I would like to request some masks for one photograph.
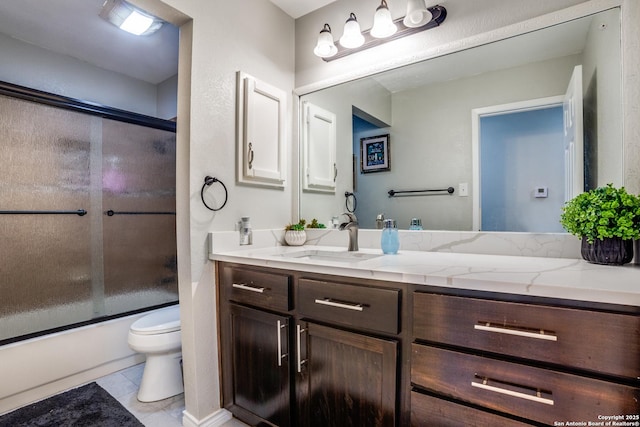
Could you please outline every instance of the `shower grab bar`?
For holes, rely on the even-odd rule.
[[[412,193],[416,195],[428,195],[426,194],[415,194],[417,193],[425,193],[442,192],[446,192],[450,194],[454,193],[454,189],[453,187],[449,187],[445,189],[435,189],[413,190],[405,190],[401,191],[393,190],[389,190],[388,193],[389,197],[393,197],[400,194],[411,193]]]
[[[176,215],[176,212],[166,212],[158,211],[160,212],[138,211],[118,211],[108,210],[104,213],[109,216],[120,215]]]
[[[32,211],[23,210],[5,211],[0,211],[0,214],[7,214],[28,215],[35,214],[48,215],[52,215],[61,214],[59,215],[69,214],[83,216],[87,214],[87,211],[83,209],[81,209],[74,211],[61,211],[63,210],[57,211],[52,210]]]

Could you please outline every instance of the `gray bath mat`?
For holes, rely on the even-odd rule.
[[[21,426],[30,427],[145,427],[141,423],[107,392],[95,383],[91,383],[16,410],[0,417],[0,426],[15,427]]]

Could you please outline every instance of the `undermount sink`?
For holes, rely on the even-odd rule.
[[[291,252],[282,254],[283,257],[295,259],[306,260],[328,261],[335,262],[352,263],[364,261],[382,256],[382,254],[374,254],[358,252],[340,251],[329,251],[312,249],[314,250],[304,250],[295,252]]]

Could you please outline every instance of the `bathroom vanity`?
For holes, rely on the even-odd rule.
[[[305,426],[458,426],[571,425],[566,422],[596,422],[617,421],[640,422],[640,269],[636,266],[611,267],[588,264],[583,260],[403,251],[396,255],[381,255],[379,250],[365,250],[354,256],[342,248],[274,247],[215,253],[218,290],[223,406],[250,425]]]

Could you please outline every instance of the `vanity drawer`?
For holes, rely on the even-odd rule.
[[[640,316],[609,313],[566,308],[476,299],[424,293],[414,293],[414,338],[472,348],[495,353],[514,356],[636,379],[640,376]]]
[[[435,397],[414,391],[411,391],[411,427],[458,427],[472,424],[475,427],[521,427],[530,426],[530,424],[521,423],[512,419],[491,413],[482,411],[446,400]]]
[[[411,380],[413,384],[449,397],[457,399],[516,416],[552,425],[557,421],[580,420],[596,422],[601,414],[634,415],[640,412],[640,389],[632,387],[550,370],[544,369],[422,345],[413,343],[412,347]]]
[[[290,292],[291,282],[290,275],[251,270],[246,268],[224,266],[221,277],[226,297],[228,300],[260,307],[281,311],[288,311],[292,308]]]
[[[353,285],[308,279],[299,279],[297,297],[297,308],[300,315],[314,319],[356,328],[362,328],[395,334],[399,333],[399,314],[400,290]]]

